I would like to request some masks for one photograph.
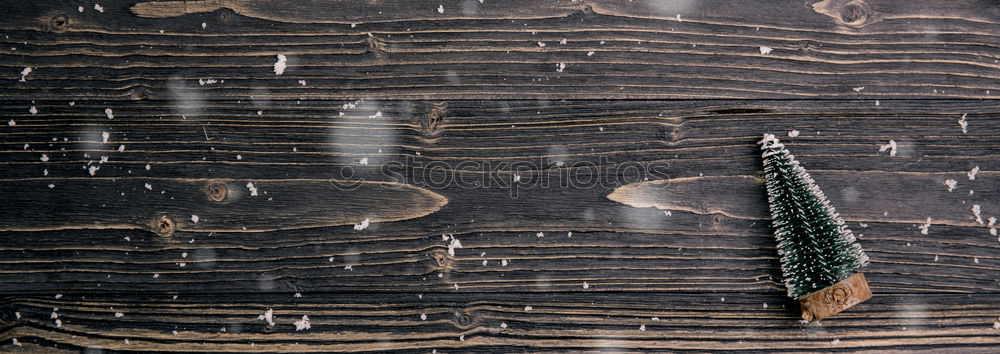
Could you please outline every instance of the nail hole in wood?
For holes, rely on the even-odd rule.
[[[49,22],[49,26],[53,31],[60,32],[64,31],[69,25],[69,20],[66,16],[62,15],[56,15],[51,18]]]

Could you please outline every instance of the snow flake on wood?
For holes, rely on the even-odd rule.
[[[961,118],[957,121],[964,135],[965,134],[966,134],[968,130],[968,122],[966,121],[967,113],[966,113],[961,116]]]
[[[117,150],[120,153],[124,152],[125,148],[125,144],[124,146],[123,144],[119,146]]]
[[[33,69],[29,67],[25,67],[21,72],[20,74],[21,76],[19,80],[17,81],[21,82],[25,82],[26,80],[26,76],[30,74],[33,70]]]
[[[115,318],[120,318],[125,316],[124,313],[120,312],[116,312],[114,315]]]
[[[445,10],[443,6],[444,5],[438,5],[440,6],[436,9],[439,14],[443,14]]]
[[[647,331],[646,330],[646,327],[643,323],[641,326],[640,324],[639,330],[643,332]]]
[[[561,73],[562,72],[563,72],[566,66],[566,64],[564,63],[557,63],[556,66],[556,71]]]
[[[100,4],[96,4],[95,2],[93,9],[101,13],[105,12],[104,11],[104,9]]]
[[[365,230],[369,225],[371,220],[367,218],[365,219],[359,223],[354,225],[354,230],[359,231]]]
[[[8,125],[11,126],[16,126],[16,122],[12,119],[10,121],[9,119]]]
[[[969,180],[975,180],[978,173],[979,173],[980,169],[981,168],[977,165],[967,173],[967,176]]]
[[[533,307],[529,305],[528,305],[524,307],[524,311],[527,312],[528,312],[534,309],[533,308]]]
[[[102,132],[102,142],[103,144],[107,144],[109,140],[110,134],[111,133],[106,132]]]
[[[589,286],[588,282],[584,281],[582,285],[582,288],[585,289],[589,289],[590,285]]]
[[[107,118],[109,119],[113,119],[114,117],[113,110],[110,108],[105,108],[104,112]]]
[[[982,218],[981,211],[981,206],[977,204],[976,204],[972,206],[971,211],[977,223],[981,224],[985,224],[985,223]]]
[[[254,182],[248,182],[246,185],[250,193],[250,196],[258,196],[258,190],[253,183]]]
[[[47,154],[42,154],[40,158],[41,161],[44,162],[48,162],[49,160],[49,156],[48,158]]]
[[[797,130],[792,130],[787,133],[787,135],[790,137],[795,138],[793,137],[798,137],[800,134],[801,133]]]
[[[198,215],[191,215],[191,221],[196,224],[197,223],[199,222],[200,218]]]
[[[96,166],[91,166],[88,168],[88,172],[91,176],[95,176],[97,171],[100,170],[100,167]]]
[[[885,152],[887,149],[889,152],[889,156],[891,157],[895,157],[897,153],[897,145],[895,141],[890,139],[888,143],[883,145],[880,145],[879,152]]]
[[[423,313],[420,314],[420,319],[426,321],[427,319],[427,315]]]
[[[28,111],[33,115],[38,113],[36,106],[32,105],[29,109]]]
[[[455,249],[458,248],[463,248],[463,247],[460,241],[452,235],[448,236],[450,240],[448,245],[447,246],[447,250],[449,255],[451,256],[455,256]]]
[[[287,58],[286,56],[282,54],[278,54],[277,57],[277,61],[274,63],[273,68],[275,75],[282,75],[284,72],[286,68],[287,62]]]
[[[763,55],[767,55],[772,52],[772,48],[765,46],[760,46],[759,49],[760,54]]]
[[[307,330],[311,328],[311,323],[310,325],[309,319],[307,315],[303,315],[301,319],[293,323],[296,328],[296,332],[297,331]]]
[[[931,226],[932,219],[931,217],[927,217],[926,223],[920,226],[920,233],[924,235],[928,234],[929,227]]]
[[[259,315],[257,319],[260,320],[266,321],[270,326],[274,326],[274,322],[273,311],[271,308],[268,308],[263,314]]]
[[[948,191],[951,192],[957,187],[958,183],[956,180],[952,179],[948,179],[944,181],[944,183],[947,187]]]

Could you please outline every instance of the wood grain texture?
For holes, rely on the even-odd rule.
[[[899,0],[799,2],[651,1],[448,1],[433,3],[402,1],[298,1],[294,6],[280,2],[251,0],[138,2],[131,0],[103,1],[104,13],[56,2],[36,2],[9,7],[10,19],[1,26],[0,76],[12,84],[0,87],[0,95],[10,99],[266,99],[327,99],[668,98],[691,99],[746,98],[996,98],[998,94],[1000,9],[980,1],[950,1],[947,5]],[[287,57],[287,69],[278,77],[272,68],[279,54]],[[19,72],[27,66],[35,70],[19,83]],[[199,78],[212,83],[199,86]]]
[[[582,291],[583,281],[597,289],[623,291],[782,291],[763,188],[756,180],[760,166],[758,141],[762,132],[800,131],[800,136],[783,140],[808,168],[859,237],[874,263],[867,271],[875,293],[994,293],[1000,290],[1000,244],[986,223],[999,211],[997,148],[1000,108],[994,101],[935,101],[932,109],[923,101],[780,101],[628,101],[610,105],[604,101],[348,101],[271,102],[265,105],[210,100],[199,106],[174,106],[165,102],[115,102],[113,119],[107,119],[102,102],[35,101],[36,114],[11,101],[0,107],[17,125],[3,127],[1,188],[19,206],[2,218],[6,232],[0,232],[0,279],[4,293],[127,290],[204,292],[289,291]],[[345,180],[342,170],[368,182],[406,185],[404,189],[338,192],[330,185],[323,192],[294,188],[305,178]],[[86,229],[82,223],[142,216],[127,225],[138,225],[161,214],[173,215],[178,229],[169,237],[134,229]],[[360,232],[353,227],[370,211],[402,209],[415,213],[435,206],[433,194],[448,202],[434,213],[404,221],[374,222]],[[229,204],[209,201],[202,186],[210,180],[231,180],[243,198]],[[247,197],[243,181],[258,181],[260,197]],[[878,150],[891,139],[897,144],[896,156]],[[317,225],[320,217],[347,221]],[[957,121],[964,115],[968,126],[964,134]],[[108,145],[101,142],[102,131],[111,132]],[[946,179],[957,180],[956,189],[949,192]],[[919,228],[932,217],[926,236]],[[979,204],[981,225],[971,209]],[[92,177],[87,166],[102,166]],[[978,165],[975,181],[967,176]],[[203,218],[193,224],[190,213]]]
[[[995,350],[997,309],[991,295],[880,295],[819,325],[800,325],[794,313],[795,304],[779,293],[609,293],[599,291],[584,293],[517,294],[489,293],[322,294],[303,293],[301,298],[286,294],[228,295],[126,295],[64,295],[59,301],[50,297],[12,297],[3,299],[4,330],[0,335],[0,350],[12,352],[39,352],[37,345],[72,350],[87,348],[117,351],[294,352],[368,351],[438,352],[683,350],[700,351],[790,351],[803,350],[842,351],[865,350],[930,351],[987,353]],[[294,322],[299,321],[306,315],[311,327],[297,332]],[[273,326],[257,318],[270,308],[273,312]],[[61,325],[56,326],[51,313],[56,313]],[[16,338],[24,347],[9,344]]]
[[[1000,242],[992,217],[1000,216],[1000,39],[1000,8],[989,1],[820,0],[800,1],[441,0],[420,1],[109,0],[94,4],[0,1],[0,152],[0,352],[222,352],[801,351],[995,352],[1000,343]],[[875,297],[816,326],[799,324],[797,304],[785,295],[759,173],[758,141],[763,132],[777,133],[815,178],[873,260],[865,272]],[[257,318],[272,308],[275,324]],[[311,327],[295,331],[304,314]],[[278,54],[287,59],[277,76]]]

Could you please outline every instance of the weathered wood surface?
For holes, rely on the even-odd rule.
[[[988,2],[840,1],[805,2],[445,1],[438,2],[242,1],[151,2],[119,0],[86,5],[45,2],[0,2],[7,14],[0,33],[0,179],[0,352],[115,351],[381,351],[780,350],[905,350],[992,352],[1000,343],[1000,242],[990,218],[1000,216],[1000,103],[997,92],[1000,7]],[[799,325],[794,301],[785,297],[769,222],[756,142],[764,131],[779,134],[855,231],[873,262],[866,270],[874,298],[817,326]],[[272,70],[278,54],[287,56],[287,69],[279,76]],[[276,325],[257,319],[268,308],[274,309]],[[294,331],[302,315],[310,316],[311,329]]]
[[[354,99],[362,97],[384,99],[527,98],[851,98],[996,98],[1000,93],[1000,7],[989,1],[950,1],[946,4],[903,0],[794,2],[780,0],[745,2],[717,1],[517,0],[495,1],[297,1],[293,3],[258,0],[146,2],[119,0],[101,2],[103,12],[65,2],[8,2],[0,40],[5,58],[0,64],[0,76],[13,84],[0,87],[0,96],[21,99],[169,99],[192,96],[214,99]],[[287,68],[281,76],[274,75],[273,66],[279,54],[287,57]],[[15,83],[23,67],[35,68],[23,83]],[[219,81],[208,86],[195,85],[198,79]]]

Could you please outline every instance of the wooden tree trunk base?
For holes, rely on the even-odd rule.
[[[860,272],[833,285],[799,299],[803,320],[810,322],[814,322],[831,317],[857,304],[869,299],[872,295],[864,274]]]

